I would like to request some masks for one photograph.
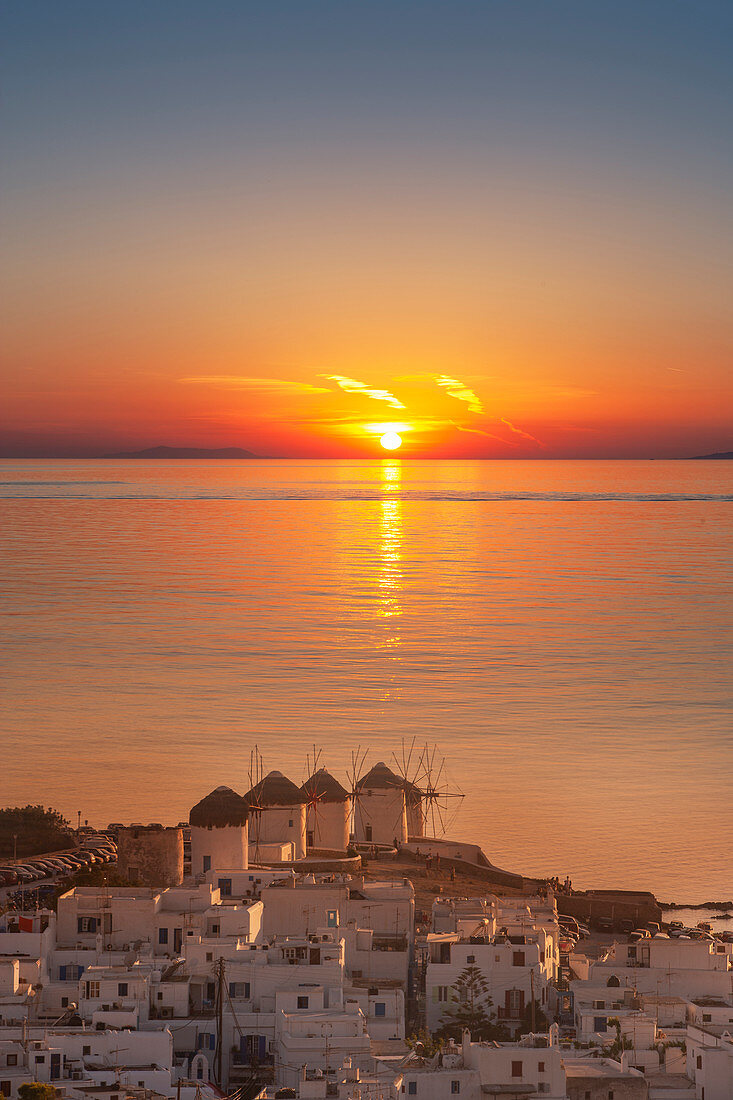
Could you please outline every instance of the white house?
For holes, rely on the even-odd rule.
[[[304,1069],[319,1069],[327,1071],[343,1063],[345,1057],[349,1057],[354,1065],[368,1070],[371,1066],[371,1047],[365,1019],[357,1003],[351,1001],[340,1010],[280,1012],[276,1024],[276,1051],[275,1076],[278,1087],[296,1087]]]
[[[542,921],[533,923],[528,912],[527,920],[513,928],[494,930],[499,920],[485,916],[468,936],[459,932],[453,933],[429,934],[427,938],[428,959],[425,982],[427,1027],[431,1032],[438,1030],[450,1004],[457,996],[454,986],[461,973],[469,967],[477,967],[486,983],[491,1004],[486,1011],[512,1030],[519,1026],[533,999],[541,1010],[547,1012],[550,1007],[549,991],[557,972],[558,959],[553,931]]]
[[[687,1074],[694,1081],[696,1100],[729,1100],[733,1095],[733,1027],[729,1028],[725,1027],[715,1028],[709,1025],[704,1028],[690,1025],[687,1031],[686,1041],[687,1047]]]

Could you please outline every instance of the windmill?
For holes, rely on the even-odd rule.
[[[320,763],[322,752],[313,745],[313,754],[306,753],[306,778],[300,789],[306,808],[306,839],[308,848],[344,851],[348,848],[352,802],[350,793]]]

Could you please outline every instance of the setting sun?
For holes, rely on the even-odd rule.
[[[402,437],[394,431],[388,431],[381,436],[380,441],[382,447],[388,450],[394,450],[400,447],[402,443]]]

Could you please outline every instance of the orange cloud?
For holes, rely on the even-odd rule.
[[[449,396],[468,404],[470,411],[479,414],[484,411],[482,403],[474,391],[459,381],[450,377],[442,375],[434,378],[434,381],[440,386],[445,389]]]
[[[544,448],[545,444],[540,440],[511,423],[508,419],[502,417],[498,420],[508,428],[510,432],[533,442],[539,446]]]
[[[401,409],[405,408],[404,404],[388,391],[381,389],[370,388],[364,383],[344,376],[336,375],[321,375],[326,379],[334,382],[343,390],[348,393],[354,393],[385,402],[394,408]]]

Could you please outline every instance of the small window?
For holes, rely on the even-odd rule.
[[[61,1007],[63,1008],[67,1008],[69,1003],[69,998],[67,997],[62,997],[61,1000]]]
[[[525,951],[515,951],[513,954],[513,966],[525,966]]]
[[[376,1002],[374,1006],[375,1013],[375,1017],[386,1017],[386,1004],[382,1002]]]
[[[7,1054],[7,1066],[17,1066],[17,1058],[18,1058],[17,1054]]]
[[[541,1074],[545,1072],[545,1065],[544,1061],[540,1061],[538,1064],[538,1073],[540,1073]]]
[[[610,1089],[608,1093],[608,1100],[614,1100],[614,1090]]]
[[[698,1054],[696,1061],[696,1065],[697,1069],[702,1069],[702,1056]]]
[[[157,999],[158,1001],[162,1001],[163,999],[163,992],[159,991],[157,993]]]
[[[128,983],[124,982],[120,982],[118,985],[118,996],[123,997],[128,995]]]
[[[83,1056],[87,1056],[91,1055],[91,1046],[89,1045],[84,1045],[82,1050]]]
[[[703,1022],[711,1022],[712,1018],[711,1014],[707,1013],[708,1014],[704,1013],[703,1014],[702,1018]]]
[[[468,955],[467,958],[467,963],[475,963],[475,955]]]
[[[292,818],[290,820],[289,818],[288,826],[289,828],[293,828],[294,822]]]
[[[297,1001],[297,1009],[308,1009],[309,1005],[309,996],[298,996]]]
[[[409,1081],[408,1084],[408,1095],[413,1095],[413,1096],[417,1094],[417,1081]]]
[[[203,871],[204,873],[208,872],[211,868],[211,855],[203,855]]]
[[[11,1093],[11,1081],[0,1081],[0,1094],[6,1097],[10,1097]]]
[[[45,1055],[37,1055],[35,1059],[36,1064],[44,1064],[45,1062]]]
[[[460,1080],[451,1080],[451,1094],[456,1095],[460,1093]]]
[[[159,927],[159,944],[167,944],[169,932],[167,927]]]
[[[208,962],[212,962],[213,960],[213,952],[207,952],[206,955],[206,961]]]
[[[219,934],[220,930],[220,924],[217,923],[212,925],[212,934],[217,935]]]
[[[511,1064],[512,1068],[511,1073],[512,1078],[521,1078],[523,1074],[523,1064],[521,1060],[513,1060]]]

